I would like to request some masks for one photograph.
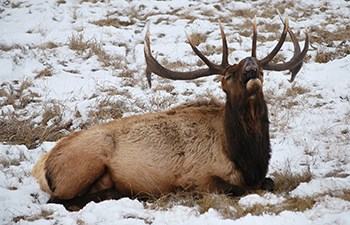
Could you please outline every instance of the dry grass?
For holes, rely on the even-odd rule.
[[[235,17],[251,18],[255,18],[253,17],[257,14],[256,13],[254,10],[250,9],[238,9],[240,10],[236,10],[232,12],[234,18]]]
[[[350,42],[349,44],[350,36],[350,25],[344,26],[337,26],[337,29],[331,32],[323,28],[328,24],[323,24],[319,26],[312,26],[310,29],[310,41],[313,45],[318,44],[317,51],[315,58],[315,61],[319,63],[326,63],[332,60],[342,58],[350,54]],[[341,42],[339,43],[336,42]]]
[[[24,47],[23,46],[16,44],[9,46],[11,45],[1,44],[0,42],[0,51],[2,51],[6,52],[10,51],[14,49],[22,49],[23,51]]]
[[[315,58],[315,62],[320,63],[326,63],[332,60],[333,60],[333,59],[335,55],[333,52],[331,52],[323,50],[318,50],[316,55]]]
[[[164,58],[161,62],[162,65],[167,68],[171,70],[180,71],[181,71],[181,69],[185,68],[189,68],[192,66],[187,63],[180,60],[174,61],[176,62],[171,62],[166,58]]]
[[[288,168],[287,170],[280,172],[275,172],[271,175],[274,177],[275,186],[276,186],[275,192],[278,194],[282,194],[287,193],[291,191],[296,188],[299,184],[305,182],[309,182],[312,178],[313,176],[309,169],[306,170],[300,174],[294,173]]]
[[[80,126],[83,129],[92,125],[97,124],[104,122],[121,118],[125,112],[129,111],[129,110],[124,101],[120,100],[114,100],[110,97],[106,97],[97,101],[97,105],[92,107],[91,108],[88,112],[88,116],[89,118],[85,123]]]
[[[56,3],[59,5],[67,3],[66,2],[66,0],[57,0]]]
[[[119,55],[111,55],[106,52],[103,48],[103,45],[95,39],[85,40],[83,33],[77,33],[79,34],[74,34],[69,38],[69,42],[68,44],[69,48],[77,52],[78,54],[83,56],[83,59],[87,59],[95,55],[97,56],[102,66],[107,67],[111,67],[114,69],[126,69],[127,62],[126,64],[124,57]]]
[[[307,197],[290,197],[288,193],[293,190],[302,182],[309,182],[313,176],[309,169],[299,174],[295,174],[288,167],[285,171],[272,173],[277,188],[274,193],[278,196],[282,196],[286,199],[275,205],[256,204],[248,207],[239,203],[240,198],[230,198],[225,195],[190,192],[179,192],[155,198],[145,202],[145,206],[152,209],[166,210],[176,205],[182,205],[198,208],[199,213],[204,213],[213,208],[226,218],[237,219],[248,215],[279,214],[284,211],[291,211],[302,212],[313,207],[318,199]],[[56,141],[71,130],[72,121],[64,122],[62,118],[62,108],[58,103],[45,107],[39,115],[23,115],[24,111],[20,113],[0,114],[0,139],[3,143],[12,144],[23,144],[30,148],[34,148],[44,141]],[[122,70],[117,76],[123,78],[121,85],[134,87],[138,84],[133,74],[138,73],[127,68],[127,64],[123,56],[109,54],[103,49],[103,44],[95,39],[86,40],[82,32],[72,35],[67,46],[85,59],[96,55],[102,66]],[[316,62],[323,63],[350,54],[348,41],[335,46],[334,41],[350,40],[349,27],[340,28],[335,32],[326,31],[323,25],[310,28],[311,42],[324,46],[335,48],[335,51],[329,51],[325,48],[319,48],[315,57]],[[28,105],[38,102],[40,96],[29,88],[33,85],[29,80],[18,84],[3,84],[0,89],[0,107],[10,105],[16,110],[25,110]],[[252,36],[252,26],[251,19],[256,15],[266,18],[272,18],[276,16],[275,7],[283,13],[285,8],[293,9],[297,7],[293,1],[287,0],[272,6],[261,5],[260,10],[249,9],[232,11],[232,17],[221,18],[221,22],[231,22],[232,18],[239,17],[245,18],[243,23],[235,27],[241,36]],[[122,117],[124,113],[130,111],[125,101],[120,100],[110,97],[106,97],[96,101],[96,106],[91,108],[88,114],[89,119],[82,124],[81,128]],[[165,109],[177,103],[177,99],[174,86],[162,81],[153,90],[168,93],[164,96],[155,94],[150,97],[149,102],[139,102],[135,101],[135,105],[145,111],[152,111]],[[301,104],[295,98],[309,93],[310,89],[294,85],[286,90],[284,95],[277,96],[270,92],[266,92],[270,105],[276,113],[282,109],[291,109]],[[130,18],[136,18],[129,21],[121,21],[111,16],[100,20],[89,22],[98,26],[110,26],[117,27],[134,25],[139,17],[145,19],[152,14],[140,16],[137,8],[130,8]],[[258,37],[258,41],[277,40],[276,36],[280,35],[282,24],[260,24],[259,29],[264,32],[277,33],[270,36]],[[21,220],[30,222],[41,218],[50,219],[53,213],[49,211],[43,211],[37,216],[18,216],[13,219],[14,224]],[[95,93],[103,93],[108,96],[123,96],[132,100],[131,94],[127,90],[104,88]],[[174,70],[189,69],[193,66],[179,60],[175,62],[170,62],[165,58],[161,63],[166,67]],[[186,13],[186,10],[174,8],[170,14],[177,15],[183,19],[187,19],[189,23],[198,18]],[[189,37],[196,46],[206,42],[207,34],[193,33]],[[209,45],[203,47],[204,55],[221,54],[221,48]],[[47,67],[42,70],[38,71],[36,78],[53,76],[52,67]],[[5,52],[24,47],[16,45],[10,46],[0,44],[0,50]],[[344,192],[332,195],[350,201],[350,191],[345,189]],[[44,50],[58,48],[58,44],[50,42],[40,47]],[[173,21],[167,17],[159,17],[155,23],[172,23]],[[212,98],[213,93],[209,90],[198,97]],[[334,177],[348,176],[349,174],[335,173],[326,175]],[[213,15],[213,11],[204,11],[200,14],[209,17]],[[285,57],[280,54],[274,59],[279,62],[284,61]],[[194,80],[195,86],[201,86],[205,80]],[[349,136],[349,129],[344,129],[339,132],[345,136]],[[83,2],[95,3],[109,1],[87,0],[80,0]],[[180,94],[191,95],[195,93],[189,89]],[[279,124],[288,122],[276,117],[275,122]],[[33,122],[37,116],[43,117],[40,123]],[[57,4],[66,4],[66,0],[56,0]],[[216,10],[225,11],[224,7],[216,5]],[[83,220],[77,219],[77,224],[86,224]],[[66,70],[67,72],[78,73],[78,70]],[[258,195],[264,196],[265,192],[257,191]],[[203,62],[199,60],[196,66],[202,66]],[[328,6],[323,6],[320,11],[326,10]],[[82,117],[77,110],[76,117]],[[213,19],[207,18],[217,23],[217,18]],[[314,11],[305,11],[305,15]],[[14,165],[20,162],[13,160]],[[94,98],[98,95],[94,94]]]
[[[13,218],[13,222],[16,223],[20,222],[21,221],[33,222],[39,220],[39,219],[43,219],[48,220],[53,219],[54,210],[48,210],[42,209],[40,213],[36,215],[21,216],[17,216]]]
[[[2,110],[0,112],[0,141],[7,144],[21,144],[25,145],[29,148],[34,148],[44,141],[55,141],[64,136],[66,132],[70,130],[72,123],[71,121],[65,122],[62,117],[62,108],[60,104],[56,102],[38,104],[40,103],[39,95],[31,90],[33,83],[27,79],[21,82],[3,83],[0,89],[0,96],[2,100],[0,103],[0,107],[7,106],[10,110],[6,111]],[[29,105],[36,104],[35,108],[39,106],[43,110],[39,113],[34,113],[30,114],[26,109]],[[38,115],[42,118],[41,122],[35,122]]]
[[[0,142],[7,144],[20,145],[24,145],[31,149],[36,147],[45,141],[56,141],[71,131],[72,121],[64,122],[62,118],[61,110],[54,107],[48,107],[43,111],[42,116],[43,117],[42,122],[36,123],[34,119],[37,116],[31,116],[28,118],[23,118],[23,116],[14,112],[15,113],[7,114],[1,113],[0,124],[0,130],[2,131],[0,134]],[[48,123],[50,120],[50,124]]]
[[[202,43],[205,43],[207,38],[207,35],[206,35],[199,33],[191,33],[193,34],[189,35],[189,38],[194,45],[197,46]]]
[[[29,80],[25,80],[21,82],[17,81],[12,82],[14,83],[5,83],[1,84],[0,91],[0,97],[2,97],[2,101],[0,103],[0,107],[8,105],[14,106],[12,107],[17,110],[19,109],[23,109],[27,106],[32,103],[39,102],[39,100],[40,95],[34,92],[30,89],[33,85],[33,83]]]
[[[284,172],[276,172],[272,174],[274,178],[276,189],[274,192],[277,196],[282,196],[284,200],[276,204],[263,204],[257,203],[247,207],[239,202],[241,197],[232,198],[222,194],[218,194],[202,193],[190,191],[180,191],[162,196],[158,198],[152,198],[145,203],[145,207],[148,208],[158,210],[165,210],[177,205],[182,205],[190,207],[197,207],[200,214],[207,212],[211,208],[216,210],[225,218],[234,219],[238,219],[249,214],[257,216],[267,214],[272,214],[277,215],[284,211],[302,212],[313,207],[318,200],[314,197],[290,197],[289,192],[293,190],[301,183],[310,181],[312,177],[310,170],[305,170],[303,173],[299,174],[292,173],[291,168],[287,167]],[[261,190],[252,192],[249,194],[257,194],[263,197],[266,192]],[[344,191],[340,197],[344,199],[349,198],[349,192]]]
[[[136,21],[133,19],[132,19],[129,21],[122,21],[117,18],[105,18],[107,19],[103,19],[96,21],[90,23],[97,25],[98,26],[112,26],[118,28],[120,28],[122,26],[129,26],[134,25]]]
[[[175,88],[173,85],[169,84],[164,84],[158,83],[160,84],[156,84],[158,85],[153,88],[153,89],[157,91],[163,90],[168,93],[173,93],[173,92]]]
[[[36,79],[39,78],[47,77],[51,77],[53,74],[52,68],[49,66],[39,71],[37,71],[37,75],[35,77]]]
[[[299,96],[297,95],[302,95],[308,93],[312,92],[311,91],[310,89],[305,87],[294,85],[292,87],[287,89],[285,94],[289,97],[294,97],[292,98]]]
[[[315,205],[317,199],[309,197],[301,198],[303,197],[289,197],[277,204],[263,204],[257,203],[251,206],[245,206],[239,203],[240,198],[231,198],[221,194],[215,194],[191,192],[177,192],[149,200],[145,203],[145,207],[154,210],[166,210],[177,205],[181,205],[189,207],[197,207],[200,214],[206,213],[209,209],[213,209],[219,212],[225,219],[238,219],[246,216],[250,214],[254,216],[258,216],[266,214],[277,215],[284,211],[302,212],[311,208]],[[263,196],[263,193],[258,194]]]
[[[350,38],[350,25],[344,26],[337,26],[337,29],[333,31],[332,32],[326,29],[325,30],[325,26],[330,23],[326,23],[318,26],[311,26],[309,31],[310,35],[310,42],[313,43],[317,43],[321,44],[328,45],[334,42],[335,41],[342,41],[349,40]]]
[[[286,109],[290,109],[294,107],[299,105],[301,103],[295,99],[299,96],[305,95],[311,92],[311,90],[305,87],[299,86],[293,84],[291,87],[286,89],[285,94],[276,96],[273,90],[266,90],[265,93],[266,100],[270,107],[269,108],[271,112],[277,115],[278,114],[274,112],[277,111],[275,110],[280,111],[282,107]],[[282,88],[284,87],[279,87]]]

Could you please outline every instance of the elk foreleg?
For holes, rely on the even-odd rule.
[[[271,192],[274,191],[275,187],[274,181],[271,178],[267,177],[263,179],[263,181],[260,188],[263,190],[266,190]]]
[[[52,203],[61,204],[69,211],[77,211],[81,209],[87,204],[92,201],[97,203],[105,200],[118,199],[122,198],[123,196],[117,192],[112,188],[111,188],[109,189],[108,189],[97,192],[91,194],[87,194],[82,196],[67,200],[55,199],[54,198],[49,200],[48,203]]]
[[[244,195],[247,191],[244,187],[238,185],[234,185],[227,182],[220,177],[216,176],[214,176],[213,178],[212,176],[212,181],[216,188],[219,192],[223,192],[229,196],[233,197],[236,196],[240,196]]]

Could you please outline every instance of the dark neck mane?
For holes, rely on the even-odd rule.
[[[270,156],[269,124],[266,104],[262,96],[251,98],[246,98],[245,102],[236,103],[228,99],[225,106],[225,111],[224,126],[226,141],[224,145],[227,153],[230,158],[235,164],[237,168],[241,171],[244,182],[247,187],[255,187],[261,184],[267,173]]]

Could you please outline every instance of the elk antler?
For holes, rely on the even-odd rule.
[[[297,39],[292,31],[289,27],[288,23],[288,19],[283,20],[280,13],[277,11],[281,19],[284,24],[284,28],[281,36],[279,41],[273,50],[265,57],[259,61],[263,68],[263,69],[268,70],[277,71],[290,70],[291,74],[291,78],[288,82],[293,82],[297,74],[301,68],[303,63],[303,60],[308,50],[309,44],[308,35],[306,32],[305,42],[303,50],[300,53],[300,47]],[[288,62],[282,63],[271,63],[271,61],[276,55],[282,46],[286,38],[287,32],[288,32],[292,40],[294,47],[294,53],[292,58]],[[253,42],[252,55],[255,54],[256,56],[256,32],[257,34],[256,27],[256,22],[254,19],[253,28]]]
[[[176,80],[189,80],[216,74],[222,75],[225,69],[229,66],[228,59],[228,48],[225,34],[221,22],[220,25],[220,30],[222,38],[222,48],[223,46],[222,60],[221,64],[215,64],[208,59],[193,43],[189,37],[187,36],[188,41],[192,49],[197,55],[209,68],[185,72],[172,71],[164,67],[152,56],[150,44],[150,36],[149,26],[148,24],[145,39],[145,45],[144,52],[147,66],[146,71],[146,75],[148,82],[150,88],[151,86],[151,74],[154,73],[161,77]],[[303,63],[303,60],[308,50],[309,44],[308,34],[306,33],[305,43],[302,51],[300,51],[300,47],[297,39],[289,27],[288,19],[283,20],[279,14],[284,26],[283,31],[277,44],[271,52],[267,56],[260,60],[258,60],[263,69],[277,71],[290,70],[291,74],[291,79],[288,81],[292,82],[301,68]],[[288,62],[282,63],[273,63],[270,61],[274,58],[281,48],[285,40],[288,32],[292,40],[294,47],[294,53],[292,58]],[[256,18],[254,18],[253,25],[252,57],[256,58],[257,38]]]
[[[149,87],[151,87],[151,76],[152,72],[156,74],[161,77],[176,80],[189,80],[207,76],[218,74],[223,74],[223,72],[229,64],[228,61],[228,50],[226,36],[222,26],[220,22],[220,28],[222,39],[223,51],[222,60],[221,64],[215,64],[210,61],[193,43],[189,37],[187,36],[188,41],[190,45],[193,50],[197,55],[209,68],[194,70],[195,71],[183,72],[173,71],[166,68],[161,65],[152,55],[150,45],[150,40],[149,35],[150,37],[149,25],[148,25],[145,37],[145,45],[144,52],[147,66],[146,71],[146,75],[148,82]]]

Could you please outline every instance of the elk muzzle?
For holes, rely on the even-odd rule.
[[[245,61],[244,66],[243,82],[246,87],[248,91],[256,91],[262,87],[262,83],[260,78],[259,77],[259,66],[254,58],[250,57],[248,57],[243,61]]]

